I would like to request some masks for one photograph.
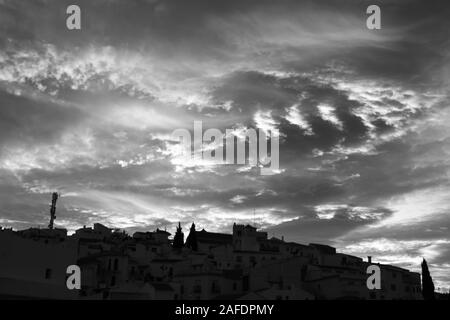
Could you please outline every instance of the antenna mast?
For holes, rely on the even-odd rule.
[[[48,226],[49,229],[53,229],[54,227],[54,221],[56,217],[56,204],[58,197],[58,195],[55,191],[52,195],[52,203],[50,207],[50,222]]]

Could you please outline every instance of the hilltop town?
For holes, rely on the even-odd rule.
[[[306,299],[422,299],[420,274],[397,267],[373,262],[369,256],[366,262],[358,257],[338,252],[331,246],[312,243],[308,245],[285,241],[274,237],[268,239],[268,234],[250,225],[233,224],[232,234],[210,232],[196,229],[193,222],[186,239],[179,223],[173,238],[166,230],[139,232],[129,235],[124,231],[107,227],[99,223],[76,230],[74,234],[68,235],[66,229],[54,227],[57,196],[54,192],[50,212],[50,222],[48,228],[33,228],[17,231],[7,228],[0,228],[0,298],[88,299],[168,299],[172,300],[249,299],[289,300]],[[79,265],[81,272],[81,290],[69,290],[66,286],[66,268],[71,265]],[[381,290],[369,290],[366,285],[368,265],[378,264],[381,271]]]
[[[366,268],[372,261],[337,252],[335,248],[326,245],[314,244],[305,245],[268,237],[266,232],[258,231],[254,226],[233,224],[232,234],[214,233],[203,230],[197,231],[193,223],[185,242],[182,230],[178,225],[174,238],[170,239],[170,232],[157,229],[151,232],[136,232],[131,236],[122,231],[111,229],[97,222],[93,227],[82,227],[69,237],[65,229],[55,228],[47,229],[32,228],[20,231],[0,228],[0,296],[41,298],[94,299],[341,299],[421,299],[420,275],[398,267],[380,264],[382,280],[381,290],[368,290],[366,286]],[[73,264],[79,265],[82,272],[82,290],[67,290],[66,285],[66,267]]]

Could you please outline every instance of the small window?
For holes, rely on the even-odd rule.
[[[217,280],[214,280],[211,285],[211,292],[215,294],[221,293],[220,292],[220,288],[219,284]]]
[[[193,288],[193,292],[196,293],[200,293],[202,292],[202,288],[201,283],[199,280],[196,280]]]
[[[52,274],[52,270],[49,268],[48,267],[45,271],[45,279],[51,279]]]

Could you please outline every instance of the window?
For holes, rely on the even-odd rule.
[[[116,282],[116,279],[114,275],[111,279],[110,285],[113,286],[115,286]]]
[[[212,282],[211,291],[213,293],[220,293],[220,288],[217,280],[215,280]]]
[[[193,288],[193,292],[196,293],[201,293],[202,291],[201,282],[197,280],[196,280]]]
[[[237,289],[237,284],[235,281],[233,284],[233,291],[236,291]]]
[[[247,275],[242,278],[242,286],[244,291],[248,291],[249,289],[250,284],[249,280],[249,276]]]
[[[391,284],[391,286],[390,287],[392,291],[396,291],[396,285],[395,284]]]
[[[51,279],[52,274],[52,270],[49,268],[48,267],[45,271],[45,279]]]
[[[117,271],[118,269],[118,259],[116,259],[118,258],[114,259],[114,271]]]

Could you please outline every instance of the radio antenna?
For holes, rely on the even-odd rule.
[[[58,197],[58,195],[55,191],[52,195],[52,202],[50,208],[50,222],[48,226],[49,229],[53,229],[54,227],[54,221],[56,217],[56,204]]]

